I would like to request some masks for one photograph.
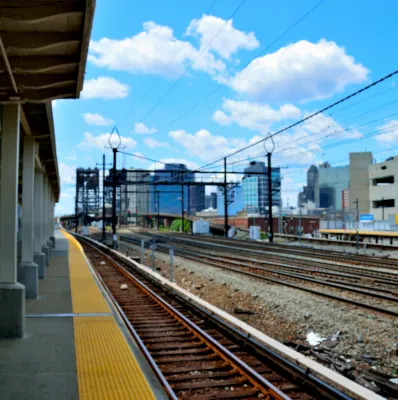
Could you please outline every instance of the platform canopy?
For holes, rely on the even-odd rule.
[[[20,101],[29,102],[45,102],[56,99],[67,98],[78,98],[82,88],[95,4],[95,0],[0,0],[0,50],[2,57],[0,57],[0,102]]]
[[[95,0],[0,0],[0,104],[18,103],[22,104],[21,115],[21,126],[23,134],[35,136],[39,144],[39,157],[50,179],[56,199],[59,195],[59,181],[51,101],[57,99],[69,99],[78,98],[82,89],[95,5]]]

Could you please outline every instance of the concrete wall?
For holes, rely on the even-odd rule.
[[[371,152],[359,152],[357,153],[349,153],[350,163],[349,167],[350,177],[350,187],[349,185],[350,193],[349,192],[350,200],[350,208],[355,210],[356,206],[355,202],[358,198],[359,204],[359,214],[368,214],[370,210],[369,185],[368,167],[373,163],[373,157]]]

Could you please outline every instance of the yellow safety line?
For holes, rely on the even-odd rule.
[[[81,316],[73,318],[79,395],[79,400],[92,400],[111,399],[116,400],[143,399],[154,400],[155,397],[139,365],[117,323],[113,316]],[[83,249],[76,239],[66,232],[62,232],[69,242],[69,264],[73,309],[73,313],[109,313],[110,309],[98,287],[84,257]]]
[[[98,287],[90,270],[87,265],[81,245],[72,235],[62,231],[69,242],[69,265],[71,288],[73,312],[76,313],[110,313],[110,309]]]
[[[79,400],[91,399],[95,400],[106,399],[156,399],[129,347],[114,318],[110,316],[100,317],[74,317],[75,342],[79,387]]]

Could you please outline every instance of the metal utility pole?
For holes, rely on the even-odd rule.
[[[118,244],[117,245],[116,223],[116,198],[117,176],[117,172],[116,168],[117,162],[117,154],[118,150],[121,145],[121,138],[119,133],[116,127],[114,127],[110,135],[108,140],[109,146],[113,152],[113,159],[112,194],[112,233],[113,249],[117,250]],[[114,134],[117,136],[117,143],[111,144],[111,139]]]
[[[356,249],[359,250],[359,202],[358,197],[354,203],[356,204],[356,216],[357,222],[356,239]]]
[[[275,146],[274,140],[270,134],[268,134],[266,139],[264,142],[264,147],[267,152],[268,168],[267,172],[268,182],[268,215],[269,237],[269,242],[272,243],[274,234],[273,230],[273,226],[272,203],[272,176],[271,157],[274,150]]]
[[[106,222],[106,216],[105,197],[105,153],[103,156],[103,192],[102,211],[103,218],[102,231],[102,240],[105,241],[106,225],[105,220]]]
[[[299,244],[301,245],[302,228],[301,223],[301,207],[299,207],[299,233],[298,231],[299,235]]]
[[[228,239],[228,231],[229,227],[228,222],[228,201],[227,194],[228,196],[227,183],[227,159],[225,156],[224,161],[224,186],[223,184],[224,192],[224,237]]]
[[[157,217],[157,228],[159,231],[160,224],[159,226],[160,216],[160,192],[158,191],[155,192],[156,196],[156,201]]]
[[[116,224],[116,198],[117,176],[116,166],[117,158],[117,148],[113,148],[113,160],[112,193],[112,233],[113,249],[117,249],[117,243]]]
[[[272,174],[271,161],[271,157],[272,153],[268,152],[270,153],[267,153],[268,165],[268,174],[267,172],[268,178],[268,215],[269,235],[269,242],[272,243],[273,241],[273,225],[272,204]]]
[[[183,234],[184,232],[184,186],[181,181],[181,214],[182,224],[182,228],[181,230]],[[182,182],[183,180],[183,176],[181,176]]]
[[[75,233],[79,232],[78,231],[78,224],[79,220],[78,213],[78,192],[77,183],[76,185],[76,189],[75,206]]]

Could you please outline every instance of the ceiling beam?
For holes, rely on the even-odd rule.
[[[26,117],[25,111],[24,111],[23,107],[21,107],[20,120],[22,126],[24,131],[27,136],[32,136],[32,132],[30,126]]]

